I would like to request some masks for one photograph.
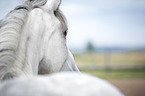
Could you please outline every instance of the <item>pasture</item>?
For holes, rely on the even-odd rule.
[[[123,52],[104,52],[92,53],[94,52],[88,53],[88,52],[80,54],[74,54],[75,60],[77,64],[80,68],[80,69],[84,70],[82,69],[91,69],[89,70],[94,69],[145,69],[145,51],[125,51]]]
[[[97,76],[110,81],[112,83],[121,89],[126,95],[127,96],[144,96],[145,92],[145,51],[126,51],[122,52],[102,52],[94,53],[96,52],[87,53],[89,52],[78,54],[74,54],[75,60],[81,72],[83,72]]]

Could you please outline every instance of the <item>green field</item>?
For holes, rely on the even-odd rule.
[[[106,79],[140,79],[145,79],[145,51],[130,51],[126,52],[111,52],[95,53],[90,53],[74,54],[75,60],[78,66],[82,73],[83,72],[87,73]]]
[[[127,64],[125,63],[132,64],[144,64],[145,66],[145,51],[129,51],[127,52],[109,52],[93,53],[88,53],[78,54],[74,54],[75,59],[78,65],[79,64],[81,63],[88,64],[92,63],[95,64],[93,63],[98,64],[104,64],[108,61],[105,61],[109,58],[110,61],[108,62],[111,62],[113,64]]]
[[[134,69],[130,70],[84,70],[80,69],[80,71],[86,73],[97,76],[98,77],[105,79],[145,79],[145,70],[132,70]]]

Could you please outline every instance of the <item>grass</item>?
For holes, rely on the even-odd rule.
[[[143,70],[145,66],[145,51],[129,51],[127,52],[111,52],[93,53],[88,53],[78,54],[74,54],[75,60],[77,64],[80,68],[81,71],[86,73],[94,75],[100,77],[104,79],[145,79],[145,70]],[[112,70],[105,70],[107,66],[105,65],[110,64],[109,66],[110,66]],[[100,70],[98,67],[98,66],[104,66],[100,68],[105,68]],[[118,66],[117,68],[118,70],[113,69],[114,66]],[[125,66],[121,68],[120,67],[120,66]],[[133,66],[131,67],[126,67],[128,66]],[[129,68],[131,69],[126,69]],[[143,68],[142,66],[143,64]],[[122,69],[123,68],[125,69]]]
[[[128,70],[86,70],[80,69],[82,73],[83,72],[93,75],[94,75],[101,78],[106,79],[145,79],[145,70],[132,70],[134,69]]]
[[[123,65],[128,64],[140,64],[145,65],[145,51],[130,51],[126,52],[114,52],[110,53],[112,52],[107,53],[109,52],[104,53],[106,52],[100,53],[90,53],[78,54],[74,54],[74,56],[75,60],[78,65],[81,64],[93,64],[100,65],[98,64],[105,65],[106,62],[109,62],[114,65],[114,64],[117,65],[122,64],[120,65],[125,64]]]

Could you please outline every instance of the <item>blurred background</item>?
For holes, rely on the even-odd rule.
[[[60,7],[67,19],[69,28],[67,38],[68,47],[70,48],[74,56],[76,62],[80,70],[83,72],[97,76],[107,80],[114,84],[118,87],[128,96],[145,96],[145,0],[62,0],[62,3]],[[4,18],[5,15],[17,5],[21,4],[22,0],[0,0],[0,19]]]

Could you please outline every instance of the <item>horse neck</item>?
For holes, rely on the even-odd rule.
[[[6,17],[6,18],[1,21],[0,22],[0,59],[0,80],[9,78],[19,76],[21,75],[22,76],[26,74],[32,74],[32,66],[29,65],[28,61],[26,61],[24,60],[28,58],[27,54],[28,52],[27,50],[29,49],[25,46],[27,45],[31,45],[27,43],[27,42],[32,39],[28,36],[28,34],[30,31],[28,33],[28,29],[26,30],[27,27],[25,27],[31,25],[27,22],[28,20],[28,15],[33,8],[34,10],[34,7],[38,7],[43,6],[46,2],[48,0],[41,0],[43,1],[38,0],[34,0],[39,2],[28,1],[27,3],[27,1],[23,4],[17,7],[9,13]]]
[[[40,30],[40,26],[37,26],[38,22],[36,25],[34,21],[38,21],[38,19],[40,20],[42,18],[37,18],[33,15],[33,12],[29,12],[29,13],[25,10],[16,10],[9,13],[6,18],[1,21],[0,37],[0,59],[0,79],[5,79],[13,77],[17,77],[21,76],[37,74],[38,67],[37,69],[36,65],[31,65],[34,64],[38,64],[38,57],[39,59],[38,52],[40,51],[35,52],[37,51],[33,49],[37,49],[39,45],[35,43],[38,41],[39,43],[38,35],[40,38],[40,34],[38,34]],[[32,61],[33,58],[35,61]],[[31,55],[35,55],[35,59],[34,56]],[[33,46],[34,45],[36,46]]]
[[[27,11],[22,9],[23,10],[19,10],[11,11],[0,23],[1,23],[0,26],[1,24],[0,33],[0,39],[1,37],[0,42],[0,79],[5,78],[13,77],[14,74],[11,69],[13,65],[14,66],[15,66],[14,62],[17,58],[16,55],[19,44],[19,43],[22,27],[24,25],[25,19],[27,15]]]
[[[38,74],[38,69],[39,63],[41,60],[43,56],[43,54],[41,50],[42,45],[43,41],[42,43],[42,38],[44,34],[45,31],[44,30],[45,25],[43,21],[43,16],[39,16],[39,15],[43,15],[43,11],[39,9],[35,9],[33,10],[29,13],[29,14],[26,22],[23,27],[21,35],[18,49],[17,53],[17,57],[18,57],[16,61],[15,60],[15,65],[19,65],[19,68],[25,73],[29,75],[29,74],[36,75]],[[20,75],[22,75],[21,73]]]

